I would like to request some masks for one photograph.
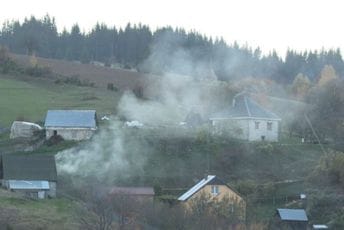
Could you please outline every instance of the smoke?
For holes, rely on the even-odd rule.
[[[216,81],[216,77],[210,66],[208,61],[195,58],[195,55],[186,50],[179,44],[179,40],[164,34],[154,45],[150,56],[143,64],[141,68],[149,69],[149,72],[159,72],[159,75],[150,75],[147,86],[144,90],[145,100],[140,99],[130,92],[124,93],[117,106],[118,116],[124,118],[128,121],[138,121],[146,127],[152,127],[161,125],[178,127],[181,122],[185,121],[186,116],[191,112],[200,114],[204,120],[223,103],[230,106],[231,102],[228,98],[228,92],[232,90],[227,83]],[[146,161],[150,146],[138,136],[138,132],[131,132],[129,128],[123,128],[124,124],[116,119],[107,129],[101,128],[100,132],[87,144],[59,152],[56,157],[59,174],[66,174],[81,177],[95,177],[101,181],[114,181],[143,174]]]
[[[145,160],[144,155],[143,157],[144,152],[138,153],[133,150],[139,149],[137,145],[143,147],[142,143],[133,142],[133,140],[129,139],[127,134],[121,123],[117,121],[113,121],[109,128],[103,129],[93,137],[93,139],[85,145],[80,145],[76,147],[59,152],[56,156],[58,175],[68,174],[80,178],[92,177],[103,182],[112,182],[119,179],[124,180],[129,177],[133,176],[133,174],[140,175],[142,172]]]

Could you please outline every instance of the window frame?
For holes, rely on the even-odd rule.
[[[253,122],[255,123],[255,129],[258,130],[260,125],[260,122],[258,121]]]

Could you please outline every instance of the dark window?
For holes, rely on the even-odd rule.
[[[53,133],[54,136],[58,135],[57,134],[57,130],[54,130]]]
[[[272,122],[267,122],[267,130],[271,131],[272,129]]]
[[[255,129],[259,129],[259,123],[261,122],[255,122]]]

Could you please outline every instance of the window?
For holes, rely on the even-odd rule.
[[[267,130],[271,131],[272,129],[272,122],[267,122]]]
[[[255,129],[259,129],[259,123],[261,122],[255,122]]]
[[[214,195],[218,195],[219,193],[219,187],[217,186],[212,186],[211,189],[211,193]]]

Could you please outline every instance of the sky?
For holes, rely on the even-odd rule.
[[[3,1],[1,5],[0,24],[7,20],[16,20],[23,21],[25,17],[33,16],[40,18],[47,14],[55,18],[59,32],[65,27],[69,30],[73,24],[78,23],[82,30],[87,32],[98,22],[103,22],[109,26],[124,27],[128,23],[140,23],[148,25],[154,30],[159,27],[169,25],[173,27],[180,27],[188,30],[195,30],[208,36],[217,37],[223,37],[227,43],[232,44],[235,40],[241,45],[247,45],[253,48],[260,47],[265,54],[275,49],[282,57],[288,48],[300,51],[320,49],[339,48],[344,51],[344,39],[343,24],[344,20],[343,3],[339,0],[201,0],[99,0],[85,0],[81,1],[71,0],[32,0],[28,1],[22,0]]]

